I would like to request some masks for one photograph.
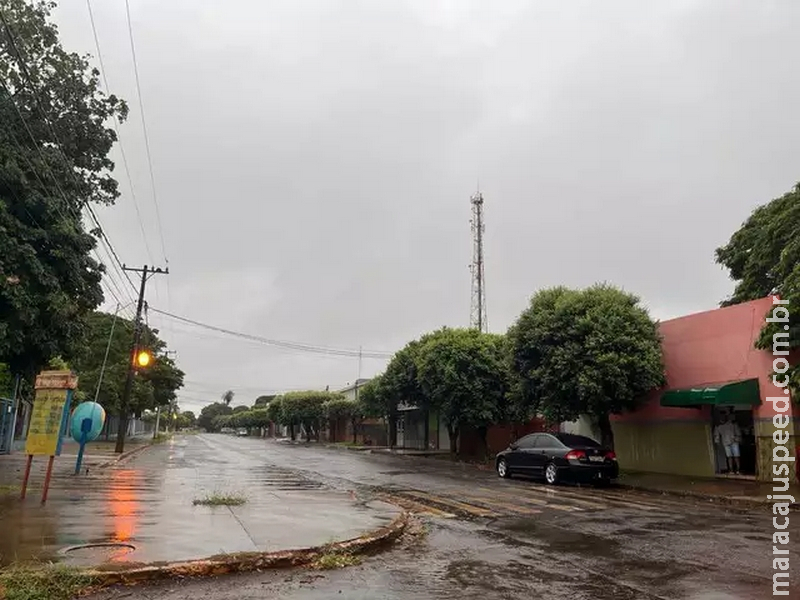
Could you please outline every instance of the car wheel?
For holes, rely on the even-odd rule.
[[[549,462],[545,468],[545,480],[547,484],[552,485],[556,485],[559,479],[557,466],[553,462]]]
[[[497,462],[496,468],[498,476],[502,478],[510,478],[510,471],[507,462],[504,458],[500,458]]]

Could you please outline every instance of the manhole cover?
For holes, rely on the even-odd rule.
[[[125,543],[109,542],[107,543],[96,543],[72,546],[61,550],[62,554],[66,555],[68,561],[83,562],[94,563],[92,564],[114,561],[119,559],[135,550],[135,546]]]

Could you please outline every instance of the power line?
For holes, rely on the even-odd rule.
[[[137,94],[144,139],[148,166],[156,215],[158,230],[160,238],[162,252],[165,264],[168,266],[168,260],[166,254],[165,244],[157,195],[152,159],[150,149],[149,137],[147,128],[140,83],[139,71],[130,12],[130,5],[129,0],[125,0],[128,31],[132,56]]]
[[[135,191],[133,180],[130,171],[120,129],[120,124],[117,118],[116,114],[112,115],[114,128],[117,135],[122,160],[124,168],[129,184],[131,195],[148,257],[150,262],[154,262],[145,231],[144,225]],[[87,0],[87,6],[96,50],[100,67],[100,71],[105,87],[106,95],[110,94],[110,87],[108,81],[104,62],[91,4],[91,0]]]
[[[373,351],[330,347],[283,340],[278,340],[250,334],[243,333],[207,324],[150,307],[151,311],[176,320],[206,329],[272,346],[288,349],[337,356],[356,357],[379,359],[391,358],[394,353],[379,351]]]

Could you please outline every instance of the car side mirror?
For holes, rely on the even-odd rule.
[[[515,450],[519,448],[518,444],[512,442],[509,446],[509,447],[511,450]]]

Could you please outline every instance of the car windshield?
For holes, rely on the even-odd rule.
[[[600,447],[600,444],[592,439],[584,436],[573,434],[565,434],[556,434],[556,437],[564,444],[569,447]]]

